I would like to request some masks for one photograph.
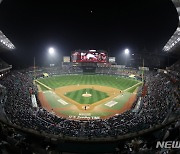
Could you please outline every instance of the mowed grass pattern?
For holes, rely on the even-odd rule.
[[[83,89],[70,92],[69,92],[66,94],[64,95],[72,99],[81,104],[92,104],[103,99],[108,97],[108,95],[106,93],[96,90],[90,88],[84,89]],[[93,95],[90,97],[84,97],[81,95],[86,93],[87,91],[87,93]]]
[[[42,83],[50,87],[51,88],[56,88],[64,86],[73,85],[78,85],[76,84],[83,85],[98,85],[107,86],[115,88],[122,90],[124,90],[138,83],[139,83],[139,81],[132,79],[125,78],[121,77],[106,75],[63,75],[61,76],[56,76],[40,79],[38,80]]]

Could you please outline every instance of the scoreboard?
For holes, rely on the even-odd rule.
[[[107,52],[102,50],[97,51],[95,50],[80,50],[76,51],[73,51],[71,57],[72,62],[80,63],[83,62],[89,62],[102,63],[106,63],[108,59]]]

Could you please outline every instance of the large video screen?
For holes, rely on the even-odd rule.
[[[106,52],[90,51],[86,52],[76,51],[72,53],[72,62],[91,62],[106,63],[107,61],[107,54]]]

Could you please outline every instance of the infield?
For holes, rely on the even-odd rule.
[[[70,98],[81,104],[92,104],[108,97],[110,97],[104,92],[102,92],[94,89],[88,88],[84,89],[83,89],[70,92],[66,93],[65,96]]]
[[[64,117],[71,119],[94,119],[107,118],[112,116],[116,114],[119,114],[126,111],[130,109],[133,103],[136,98],[136,91],[138,86],[141,85],[141,82],[131,79],[114,76],[102,75],[65,75],[61,76],[57,76],[41,79],[36,82],[41,86],[39,94],[39,98],[43,107],[59,116]],[[89,97],[83,97],[83,94],[87,95],[88,93]]]

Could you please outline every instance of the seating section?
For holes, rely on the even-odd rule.
[[[0,58],[0,69],[4,69],[10,66],[4,61]]]
[[[135,133],[141,131],[145,129],[150,129],[156,125],[160,125],[166,123],[167,119],[179,113],[179,100],[180,96],[177,90],[179,87],[179,85],[172,81],[173,74],[168,74],[153,72],[146,73],[144,86],[147,92],[143,95],[140,89],[138,96],[142,96],[141,102],[142,106],[139,112],[137,113],[130,110],[119,115],[117,115],[105,120],[95,120],[87,121],[69,120],[55,115],[47,111],[39,105],[38,110],[33,108],[32,106],[30,97],[33,92],[37,97],[37,87],[33,84],[33,80],[34,76],[33,72],[28,70],[21,70],[19,71],[13,71],[0,81],[0,84],[4,87],[6,87],[6,99],[3,99],[2,103],[8,120],[13,124],[19,126],[23,129],[24,128],[35,130],[41,133],[45,133],[67,137],[76,137],[80,138],[84,137],[89,139],[94,138],[110,137],[114,138],[131,133]],[[62,74],[67,73],[59,69],[43,68],[38,70],[39,73],[46,72],[52,75],[57,74]],[[113,69],[107,70],[119,75],[118,71],[119,72],[123,72],[127,75],[129,71],[121,71]],[[98,73],[102,72],[109,73],[103,68],[98,68]],[[79,69],[72,69],[72,73],[73,72],[79,73]],[[176,82],[180,83],[178,77]]]

